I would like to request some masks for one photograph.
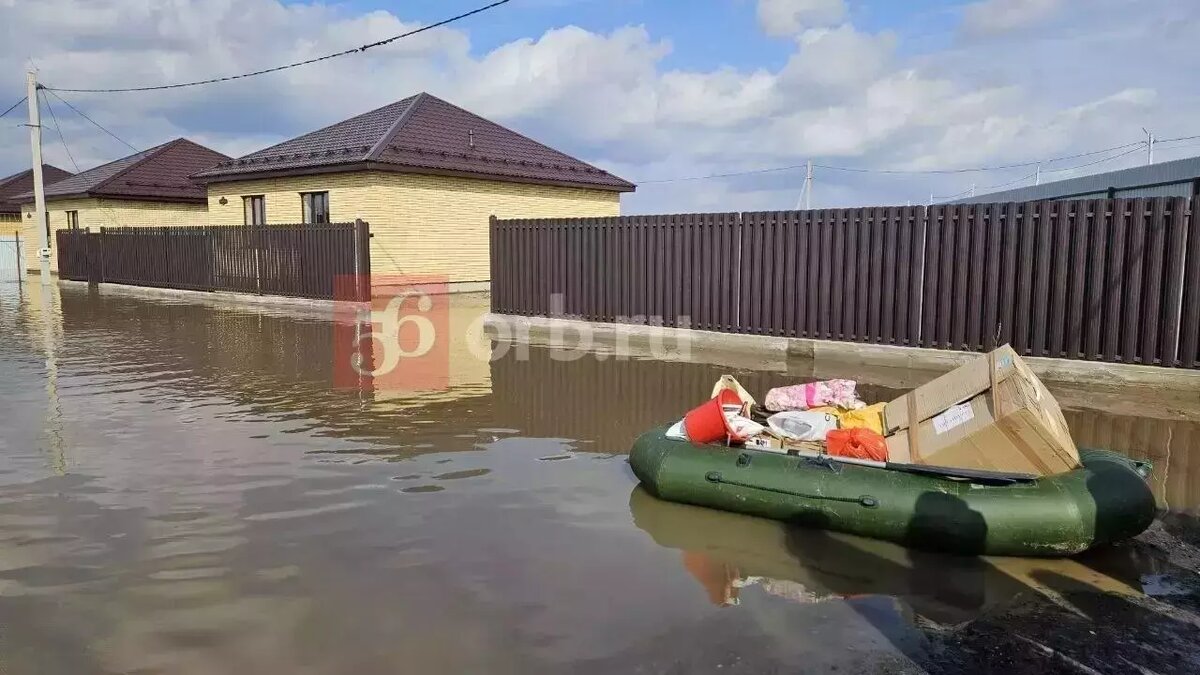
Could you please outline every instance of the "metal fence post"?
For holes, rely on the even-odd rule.
[[[353,229],[353,249],[355,290],[356,300],[360,302],[368,302],[371,298],[371,290],[369,256],[369,223],[361,219],[355,219]]]

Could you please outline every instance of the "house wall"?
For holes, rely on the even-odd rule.
[[[57,247],[54,234],[57,230],[67,228],[66,212],[72,210],[78,211],[79,228],[90,228],[94,231],[102,227],[189,226],[207,225],[206,204],[197,204],[115,199],[77,198],[72,199],[48,199],[46,203],[50,233],[51,257],[51,270],[57,271]],[[33,203],[22,204],[21,233],[27,267],[35,269],[40,265],[36,255],[40,243],[40,236],[36,230]]]
[[[376,274],[442,274],[454,283],[489,280],[489,217],[512,218],[617,216],[620,212],[619,193],[603,190],[521,184],[497,181],[389,172],[369,171],[218,183],[209,186],[209,219],[215,225],[240,225],[244,223],[242,196],[264,194],[267,223],[297,223],[301,221],[301,192],[328,191],[331,220],[341,222],[362,218],[370,223],[372,272]],[[223,196],[228,201],[224,206],[218,202]]]

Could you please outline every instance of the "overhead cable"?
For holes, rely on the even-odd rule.
[[[662,183],[684,182],[720,178],[742,176],[794,170],[798,169],[807,168],[807,163],[802,164],[739,172],[725,173],[665,179],[637,181],[638,185]]]
[[[49,109],[54,126],[66,153],[72,164],[77,174],[81,171],[69,148],[66,142],[60,126],[53,108],[48,98],[42,92],[42,97],[45,101],[48,111]]]
[[[1130,143],[1091,151],[1056,157],[1002,165],[949,169],[908,170],[898,169],[877,169],[861,167],[850,167],[821,164],[813,164],[814,168],[818,168],[857,173],[868,173],[898,175],[928,175],[973,173],[994,171],[1034,166],[1132,148],[1136,151],[1145,146],[1145,141],[1136,141]],[[641,181],[636,181],[638,185],[683,182],[753,175],[776,172],[792,171],[807,168],[807,163],[805,163],[754,170]]]
[[[15,109],[23,103],[27,102],[27,96],[22,98],[7,109],[2,113],[0,113],[0,118],[4,117]]]
[[[814,167],[841,171],[865,173],[894,174],[928,175],[933,174],[950,174],[984,172],[1026,167],[1089,156],[1134,147],[1145,147],[1145,142],[1137,141],[1117,146],[1076,154],[1044,159],[1001,165],[951,169],[906,170],[902,169],[880,169],[849,167],[819,164],[814,164]]]
[[[44,90],[48,91],[63,103],[86,120],[113,138],[122,143],[136,152],[140,152],[139,149],[98,123],[94,120],[57,94],[54,90],[43,88]]]
[[[1163,139],[1155,139],[1155,145],[1166,143],[1181,141],[1185,141],[1189,140],[1200,139],[1200,135],[1190,135],[1192,136],[1187,136]]]
[[[470,17],[510,2],[510,0],[498,0],[492,3],[452,17],[372,43],[330,54],[261,70],[240,74],[172,84],[116,88],[84,88],[46,87],[52,91],[83,93],[106,93],[137,92],[184,88],[252,77],[299,67],[361,52],[377,47]]]
[[[1136,147],[1115,155],[1079,165],[1054,169],[1045,170],[1041,173],[1056,173],[1070,171],[1095,165],[1117,159],[1141,150],[1141,147]],[[1144,142],[1138,145],[1144,147]]]

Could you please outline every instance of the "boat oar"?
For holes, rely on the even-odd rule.
[[[797,455],[802,457],[839,462],[929,476],[969,480],[980,484],[1003,485],[1036,481],[1038,476],[1031,474],[1001,472],[950,467],[890,462],[830,455],[825,453],[817,453],[798,450]]]

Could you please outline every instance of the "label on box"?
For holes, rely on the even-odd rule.
[[[968,402],[953,406],[942,413],[932,418],[933,425],[937,434],[942,434],[970,421],[974,416],[971,404]]]

